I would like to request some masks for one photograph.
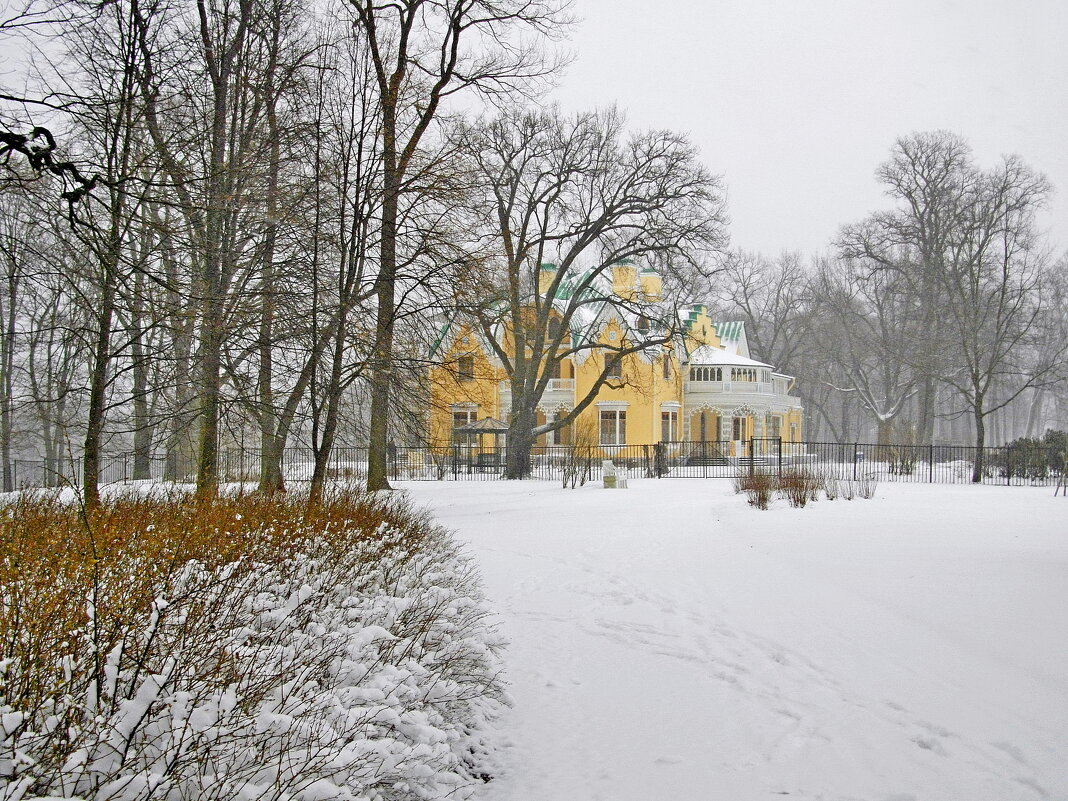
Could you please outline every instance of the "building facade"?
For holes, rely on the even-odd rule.
[[[569,412],[589,393],[607,365],[615,380],[600,388],[594,400],[569,427],[540,436],[537,445],[597,444],[605,446],[666,443],[712,443],[723,456],[741,456],[748,440],[778,439],[796,443],[803,437],[803,410],[799,398],[791,394],[794,379],[750,355],[743,322],[715,322],[702,304],[687,307],[666,337],[670,340],[618,358],[611,348],[648,339],[650,322],[633,311],[635,305],[612,301],[640,294],[655,301],[661,290],[660,275],[625,263],[615,265],[601,288],[603,301],[592,303],[571,318],[571,342],[591,346],[562,360],[536,407],[539,426]],[[511,414],[511,388],[508,376],[492,345],[472,323],[458,318],[444,322],[432,347],[431,400],[427,435],[432,444],[464,442],[472,445],[471,435],[457,429],[488,417],[506,423]],[[501,327],[498,342],[507,355],[512,353],[507,331]],[[557,294],[569,292],[566,280]],[[543,275],[556,268],[542,265]]]

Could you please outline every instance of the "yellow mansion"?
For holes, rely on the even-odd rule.
[[[626,262],[614,265],[604,277],[603,302],[593,303],[571,318],[572,355],[560,361],[537,406],[538,426],[572,410],[587,395],[603,372],[618,379],[601,386],[592,402],[570,426],[539,436],[537,445],[568,445],[578,441],[605,446],[668,443],[713,443],[724,456],[742,455],[745,441],[781,438],[784,443],[801,441],[803,414],[799,398],[789,394],[794,380],[751,356],[742,322],[714,322],[703,305],[685,307],[665,342],[619,357],[610,349],[644,339],[651,323],[622,301],[639,295],[656,300],[661,292],[661,278],[653,269],[638,269]],[[512,390],[504,366],[485,336],[473,323],[459,318],[445,321],[432,348],[431,405],[428,436],[432,443],[472,443],[471,424],[485,420],[489,431],[510,419]],[[498,344],[506,354],[513,351],[506,328],[498,327]],[[542,294],[556,267],[542,264]],[[571,284],[560,281],[556,298],[565,298]]]

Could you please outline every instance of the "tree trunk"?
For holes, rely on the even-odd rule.
[[[145,329],[143,320],[144,306],[144,275],[139,272],[136,277],[134,287],[134,297],[131,311],[130,336],[133,421],[133,480],[151,479],[152,426],[149,418],[148,385],[149,365],[146,357],[144,343]]]
[[[368,491],[389,490],[387,454],[388,430],[395,307],[396,249],[398,207],[400,187],[396,161],[395,110],[390,104],[383,103],[383,174],[384,190],[382,210],[380,274],[376,283],[377,305],[376,333],[371,382],[371,397],[367,486]]]
[[[1026,426],[1026,436],[1030,438],[1036,438],[1041,436],[1044,432],[1040,429],[1042,421],[1042,415],[1045,398],[1045,389],[1035,389],[1033,392],[1031,402],[1029,406],[1028,416]]]
[[[99,299],[101,306],[97,321],[97,329],[91,364],[88,411],[82,461],[83,467],[82,493],[86,510],[99,507],[100,449],[104,422],[112,330],[115,307],[115,285],[118,255],[117,225],[112,232],[111,252],[107,256],[107,262],[104,266],[105,278]]]
[[[281,467],[281,448],[277,447],[277,417],[274,406],[273,385],[273,300],[268,297],[273,290],[269,288],[273,281],[273,270],[266,261],[261,289],[264,294],[259,335],[258,397],[257,402],[261,457],[260,462],[259,491],[269,494],[286,490]]]
[[[933,442],[935,418],[935,411],[937,403],[937,387],[933,378],[927,375],[923,381],[920,396],[918,435],[917,442],[926,444]]]
[[[267,133],[270,144],[266,210],[267,225],[261,271],[261,313],[258,344],[258,402],[261,451],[259,490],[266,493],[283,492],[285,488],[281,462],[283,443],[277,442],[276,432],[277,416],[273,391],[273,359],[276,276],[275,257],[279,224],[278,220],[279,180],[281,149],[277,111],[278,94],[275,79],[276,60],[273,56],[264,80],[269,94],[266,111]],[[278,51],[281,19],[275,19],[272,31],[272,52],[276,55]]]
[[[986,437],[985,426],[985,414],[983,410],[983,399],[978,397],[973,407],[973,417],[975,425],[975,442],[976,452],[973,466],[972,483],[981,483],[985,467],[985,441]]]
[[[342,373],[344,354],[344,346],[347,315],[343,307],[339,319],[335,337],[330,377],[326,391],[326,415],[320,441],[315,451],[315,462],[309,496],[309,503],[318,503],[322,498],[330,456],[335,444],[340,410],[340,403],[342,395]]]
[[[211,78],[212,97],[211,138],[204,222],[200,254],[202,258],[200,288],[203,294],[197,390],[199,429],[197,464],[197,493],[200,498],[217,494],[219,479],[219,433],[221,390],[221,354],[224,337],[225,287],[231,273],[233,254],[227,221],[233,212],[233,173],[237,167],[235,154],[231,152],[230,141],[235,123],[231,119],[231,81],[240,67],[248,25],[252,17],[252,0],[240,0],[234,36],[219,43],[210,41],[207,26],[201,28],[202,46]]]
[[[13,431],[14,356],[17,318],[16,307],[18,279],[16,270],[13,264],[8,276],[7,303],[2,359],[2,380],[0,386],[3,395],[0,401],[0,458],[3,464],[3,492],[12,492],[15,488],[15,480],[11,458],[11,442]]]
[[[891,445],[895,444],[895,429],[893,419],[888,419],[878,418],[877,444],[882,445]]]
[[[506,453],[505,478],[518,480],[528,478],[531,473],[531,455],[536,438],[533,432],[536,422],[534,410],[522,403],[518,409],[513,403],[513,412],[509,427]]]

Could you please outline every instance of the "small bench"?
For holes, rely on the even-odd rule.
[[[481,452],[476,455],[476,460],[473,469],[478,472],[499,472],[501,467],[500,454],[496,452]]]

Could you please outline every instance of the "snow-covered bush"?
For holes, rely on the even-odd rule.
[[[446,532],[398,499],[346,494],[309,509],[298,499],[223,499],[203,505],[192,499],[120,501],[89,517],[47,501],[26,501],[5,510],[0,620],[0,799],[69,798],[100,799],[405,799],[462,798],[494,772],[492,748],[484,741],[485,724],[504,702],[500,676],[500,641],[490,623],[473,567]]]
[[[878,476],[874,473],[869,473],[861,477],[857,483],[858,493],[861,498],[868,499],[873,498],[878,484]]]

